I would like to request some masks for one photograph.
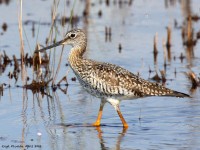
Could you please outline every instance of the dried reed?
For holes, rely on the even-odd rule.
[[[157,64],[157,56],[158,52],[157,45],[158,33],[156,33],[156,35],[154,37],[153,52],[154,58],[154,64]]]
[[[59,58],[59,62],[57,67],[56,72],[53,79],[52,84],[53,85],[55,85],[55,83],[58,73],[60,69],[62,58],[63,54],[64,46],[62,46],[62,50]],[[74,1],[73,7],[71,11],[70,18],[70,24],[72,24],[72,21],[74,9],[76,1]],[[63,25],[63,27],[64,27],[64,26]],[[68,27],[69,29],[69,26]],[[63,29],[63,31],[64,31],[64,30]],[[64,37],[64,34],[63,35]]]
[[[23,31],[22,22],[22,3],[23,5],[22,0],[19,0],[20,6],[18,9],[19,9],[18,14],[18,24],[20,39],[20,50],[21,64],[21,76],[23,83],[24,84],[25,84],[26,74],[25,66],[24,61],[24,47],[23,36],[22,29]]]

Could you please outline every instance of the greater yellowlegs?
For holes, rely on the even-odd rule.
[[[67,44],[72,46],[68,59],[70,66],[77,77],[80,83],[83,87],[87,91],[91,94],[101,99],[101,101],[98,116],[96,120],[93,124],[93,126],[100,126],[100,123],[102,115],[103,108],[106,102],[108,102],[114,107],[118,114],[122,122],[124,128],[128,128],[128,125],[123,117],[119,107],[120,100],[127,99],[132,99],[150,96],[161,96],[184,97],[189,97],[189,95],[169,89],[157,83],[153,83],[140,78],[140,77],[119,66],[112,64],[103,62],[99,62],[92,60],[83,58],[83,55],[86,50],[87,42],[87,38],[84,32],[80,29],[75,29],[66,33],[64,39],[52,45],[36,51],[37,52],[41,52],[54,47],[61,45],[65,45]]]

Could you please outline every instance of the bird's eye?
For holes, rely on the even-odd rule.
[[[73,33],[71,34],[70,35],[71,38],[75,38],[76,34]]]

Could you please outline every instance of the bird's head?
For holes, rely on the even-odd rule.
[[[51,45],[35,51],[36,53],[38,52],[42,52],[51,48],[56,47],[62,45],[70,45],[74,47],[78,46],[81,47],[86,46],[87,39],[85,34],[83,30],[79,29],[74,29],[72,30],[67,32],[62,40],[55,43]]]

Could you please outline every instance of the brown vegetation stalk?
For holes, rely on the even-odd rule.
[[[21,63],[21,77],[24,85],[25,83],[25,79],[26,75],[24,61],[24,46],[23,37],[22,28],[23,30],[22,25],[22,0],[19,1],[20,5],[18,13],[18,25],[19,29],[20,41],[20,49]]]

